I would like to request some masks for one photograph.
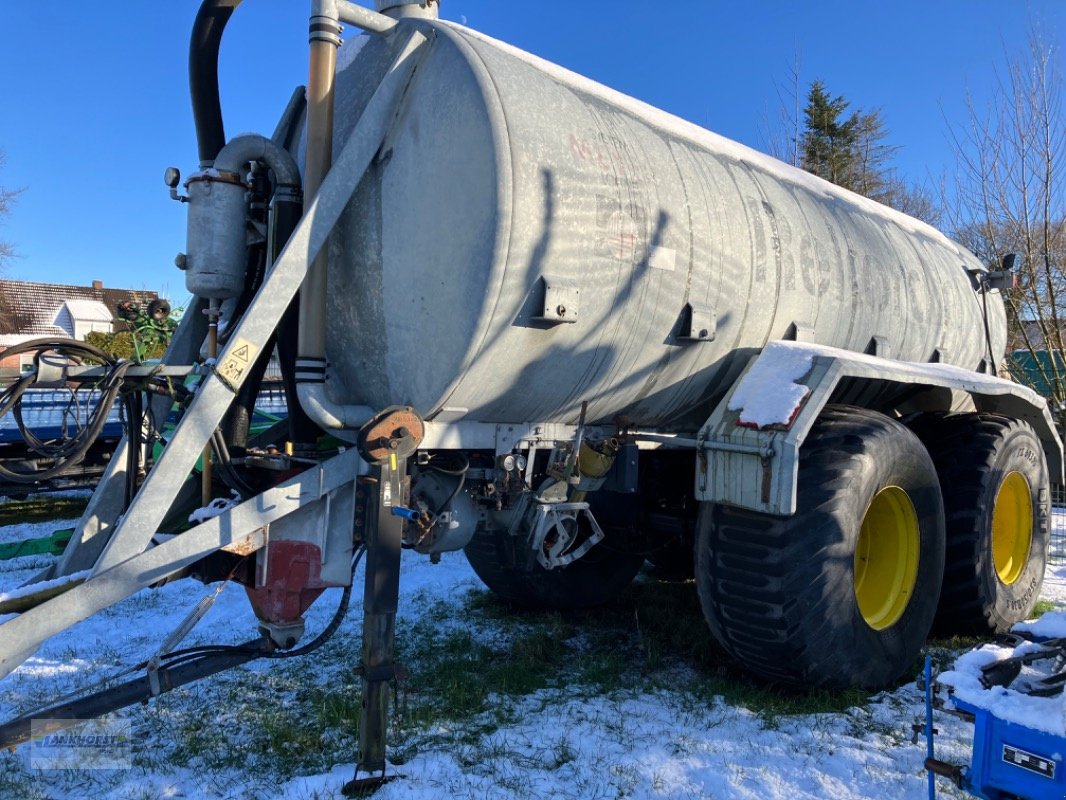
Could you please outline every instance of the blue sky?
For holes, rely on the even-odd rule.
[[[1057,42],[1066,34],[1066,0],[900,0],[896,2],[675,0],[672,4],[632,0],[443,0],[442,16],[462,22],[746,144],[764,148],[767,124],[778,116],[778,92],[798,54],[803,82],[818,78],[861,109],[880,107],[898,151],[897,167],[911,179],[935,178],[953,167],[947,121],[962,121],[967,91],[980,103],[987,97],[1006,52],[1023,52],[1031,20]],[[173,256],[184,248],[184,209],[168,199],[161,174],[171,164],[187,173],[196,168],[196,150],[187,91],[187,42],[199,0],[173,0],[129,4],[63,3],[42,14],[40,4],[1,0],[0,5],[0,149],[7,154],[0,185],[25,188],[12,213],[0,223],[0,238],[14,244],[20,257],[7,267],[5,278],[84,284],[98,278],[110,286],[158,290],[179,302],[186,296],[182,276],[173,266]],[[308,3],[292,0],[244,0],[226,31],[220,67],[227,136],[252,131],[269,134],[294,87],[305,82]]]

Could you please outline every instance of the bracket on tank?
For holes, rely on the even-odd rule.
[[[585,502],[574,502],[570,503],[545,503],[535,505],[534,526],[530,539],[531,547],[535,553],[538,563],[546,569],[550,570],[568,565],[579,559],[604,538],[604,533]],[[586,516],[592,532],[579,546],[570,549],[576,538],[576,530],[580,516]],[[548,534],[555,534],[549,544]]]
[[[770,343],[751,362],[700,429],[697,439],[696,499],[777,515],[790,515],[796,512],[796,493],[800,446],[841,381],[879,382],[962,392],[970,395],[977,410],[1003,413],[1030,423],[1043,444],[1051,473],[1062,478],[1062,446],[1046,405],[1036,392],[1007,380],[943,364],[900,362],[828,347],[794,342],[779,341]]]

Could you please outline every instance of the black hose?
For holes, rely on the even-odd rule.
[[[463,488],[465,484],[466,475],[469,469],[470,465],[469,459],[462,455],[462,461],[461,465],[453,469],[451,469],[434,464],[432,458],[426,467],[432,471],[459,478],[456,485],[448,497],[434,512],[435,517],[440,516],[454,500]]]
[[[60,454],[48,454],[56,462],[50,467],[25,473],[11,471],[0,464],[0,476],[15,483],[34,483],[56,477],[81,461],[102,432],[111,408],[114,404],[122,387],[124,373],[134,364],[130,362],[121,362],[112,368],[106,387],[88,426],[68,442]]]
[[[101,396],[86,426],[77,435],[58,444],[45,443],[29,431],[22,418],[20,402],[24,393],[37,376],[30,374],[0,393],[0,416],[12,410],[21,433],[30,449],[53,461],[52,466],[29,472],[12,471],[0,464],[0,476],[12,482],[30,484],[56,477],[82,460],[102,431],[111,409],[123,388],[124,375],[134,362],[116,361],[100,350],[86,343],[67,339],[41,338],[25,342],[3,350],[2,355],[6,357],[24,352],[34,352],[37,365],[44,354],[55,353],[66,359],[97,361],[109,369],[97,385],[101,392]]]
[[[252,203],[253,214],[261,214],[260,222],[272,233],[268,244],[251,247],[245,274],[245,289],[239,298],[232,315],[234,321],[242,317],[259,289],[267,271],[268,252],[275,255],[283,249],[302,215],[302,194],[299,189],[299,174],[295,164],[276,142],[247,134],[231,142],[217,160],[219,168],[233,169],[246,156],[270,169],[253,171],[262,179],[258,184],[257,201]],[[291,361],[295,364],[296,329],[290,330],[285,327],[296,314],[291,303],[278,328],[279,333],[272,336],[249,371],[223,424],[223,432],[235,456],[243,456],[247,446],[250,426],[265,373],[277,344],[280,354],[291,425],[300,425],[301,410],[295,391],[295,378],[286,381],[285,357],[291,349]],[[285,349],[280,342],[292,337],[293,344]],[[290,441],[313,441],[318,435],[303,439],[291,438]],[[272,209],[269,221],[265,210],[268,206]],[[268,174],[272,177],[273,184],[264,180]],[[288,388],[290,381],[293,387],[291,396]]]
[[[84,719],[101,716],[139,702],[143,702],[157,695],[258,658],[269,648],[269,644],[260,639],[227,651],[208,654],[198,658],[161,665],[155,675],[156,688],[150,675],[146,674],[107,690],[42,709],[0,725],[0,747],[12,747],[30,740],[33,721],[47,719],[50,731],[71,727]]]
[[[315,442],[321,434],[321,430],[302,408],[299,398],[296,376],[296,362],[298,355],[300,298],[298,291],[282,316],[277,331],[277,348],[288,413],[289,441],[300,443]],[[288,219],[294,226],[299,217],[290,215]],[[282,224],[276,220],[276,225]]]
[[[124,405],[126,417],[127,443],[127,455],[125,489],[125,508],[128,509],[136,492],[141,464],[141,453],[144,412],[143,398],[140,392],[132,392],[126,397]]]
[[[218,55],[224,28],[241,0],[204,0],[199,9],[192,30],[189,53],[189,72],[190,92],[201,167],[206,167],[211,165],[225,144],[225,135],[219,95],[218,76]]]
[[[126,384],[126,374],[136,363],[123,360],[117,361],[102,351],[84,342],[69,339],[43,338],[28,341],[0,351],[0,358],[33,351],[35,364],[39,370],[41,359],[51,352],[65,360],[77,363],[85,361],[98,362],[104,369],[100,378],[85,379],[85,383],[101,394],[83,427],[80,423],[76,435],[45,443],[29,429],[22,416],[21,401],[28,387],[36,381],[38,374],[31,372],[0,393],[0,417],[11,411],[29,451],[52,461],[51,466],[30,471],[13,471],[0,464],[0,476],[15,483],[32,484],[56,477],[77,464],[85,457],[104,429],[109,415],[117,400],[122,397],[127,432],[131,450],[130,479],[135,480],[140,467],[139,456],[144,410],[141,388],[151,387],[162,391],[165,387],[144,383],[135,389]],[[71,389],[73,395],[79,389]]]
[[[272,335],[249,370],[222,424],[223,433],[237,456],[243,456],[246,450],[250,427],[264,376],[274,349],[275,339]],[[257,246],[249,249],[246,273],[245,289],[239,298],[232,315],[233,320],[241,319],[259,288],[265,275],[265,247]],[[227,330],[235,330],[235,325]]]
[[[298,657],[311,653],[318,649],[329,640],[340,626],[347,612],[352,591],[352,585],[350,584],[344,587],[336,612],[328,625],[313,640],[298,648],[286,651],[272,651],[264,655],[264,658],[276,660]]]
[[[17,406],[27,388],[35,381],[36,375],[32,372],[26,374],[16,382],[5,388],[0,395],[0,418],[13,408]],[[4,354],[10,354],[5,349]]]
[[[242,500],[247,499],[258,493],[256,489],[250,486],[237,471],[234,465],[223,435],[217,428],[212,435],[211,442],[219,469],[219,475],[226,486],[239,494]]]

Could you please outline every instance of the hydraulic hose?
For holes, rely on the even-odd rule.
[[[0,747],[12,747],[30,740],[34,720],[49,720],[45,724],[49,733],[69,728],[86,719],[104,715],[139,702],[144,702],[156,695],[264,656],[269,650],[269,644],[260,638],[240,646],[217,652],[208,653],[201,657],[164,664],[156,672],[155,678],[158,688],[153,686],[153,677],[147,673],[110,689],[49,707],[0,725]]]
[[[225,143],[225,136],[219,95],[218,76],[218,55],[224,28],[241,0],[203,0],[196,17],[190,41],[189,62],[190,93],[197,138],[200,168],[210,167]]]
[[[130,361],[116,361],[92,345],[74,340],[43,338],[28,341],[3,350],[3,355],[9,356],[32,351],[38,360],[44,353],[53,352],[66,358],[87,359],[101,363],[108,371],[96,386],[102,393],[85,427],[75,437],[55,445],[41,441],[27,428],[21,416],[20,402],[25,391],[34,381],[34,375],[28,375],[0,393],[0,416],[12,411],[28,446],[54,462],[50,467],[24,472],[13,471],[0,464],[0,477],[16,483],[31,484],[53,478],[79,463],[102,432],[110,410],[122,391],[125,373],[135,364]]]
[[[176,392],[184,392],[184,388],[172,386],[168,380],[156,381],[150,377],[127,381],[126,374],[138,362],[115,359],[88,343],[65,338],[40,338],[0,350],[0,356],[7,357],[23,353],[33,353],[35,366],[46,356],[76,363],[95,362],[101,366],[101,374],[65,383],[70,396],[66,412],[75,407],[79,421],[84,414],[84,424],[79,423],[77,434],[46,440],[37,436],[24,420],[21,405],[24,395],[38,380],[37,371],[30,372],[0,392],[0,417],[11,413],[29,451],[51,462],[50,466],[22,471],[11,470],[0,461],[0,478],[17,483],[32,484],[59,476],[82,461],[102,433],[115,403],[120,402],[125,415],[124,424],[130,443],[128,469],[128,480],[135,481],[140,468],[140,446],[143,442],[144,399],[140,392],[160,393],[173,400]],[[78,392],[85,389],[100,393],[94,402],[77,400]],[[132,493],[132,484],[127,486],[127,494]]]

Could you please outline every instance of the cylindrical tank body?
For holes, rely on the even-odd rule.
[[[357,188],[330,244],[328,332],[329,390],[337,402],[371,405],[409,404],[430,418],[507,422],[576,420],[582,401],[589,401],[589,420],[607,421],[622,416],[638,424],[676,427],[723,393],[748,356],[771,340],[789,337],[862,352],[877,338],[880,353],[911,362],[938,359],[974,370],[988,352],[981,307],[965,269],[981,267],[975,257],[924,224],[481,35],[448,23],[404,22],[433,34],[390,134],[370,171]],[[338,75],[335,153],[342,147],[391,59],[394,45],[373,37]],[[1002,303],[989,298],[992,350],[1002,352],[1006,332]]]

